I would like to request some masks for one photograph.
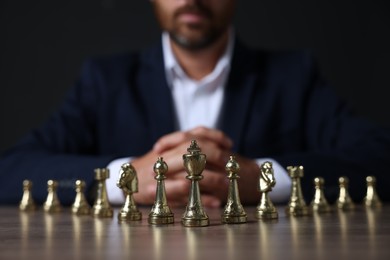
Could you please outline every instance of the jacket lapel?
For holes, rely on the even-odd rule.
[[[226,133],[234,142],[233,150],[237,152],[241,150],[242,138],[245,133],[245,126],[249,117],[251,102],[252,104],[252,98],[258,78],[259,71],[256,65],[256,59],[252,58],[253,53],[251,53],[236,40],[236,46],[235,46],[230,74],[226,88],[219,124],[220,129]]]
[[[139,73],[140,77],[138,86],[139,88],[140,96],[143,100],[144,106],[145,119],[148,126],[153,138],[153,143],[164,135],[175,131],[175,119],[174,107],[170,89],[167,84],[163,59],[161,43],[159,45],[141,54],[140,61],[141,64]]]

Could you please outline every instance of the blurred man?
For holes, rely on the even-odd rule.
[[[306,197],[312,194],[312,179],[316,176],[323,176],[329,186],[326,190],[329,196],[337,197],[337,178],[342,175],[350,176],[351,196],[357,200],[362,199],[365,191],[365,175],[377,175],[379,192],[385,200],[390,198],[383,192],[388,181],[386,162],[390,155],[390,132],[353,116],[341,100],[333,94],[319,74],[309,54],[304,52],[272,52],[248,49],[236,38],[232,22],[235,6],[235,0],[157,0],[151,1],[162,31],[162,40],[155,47],[142,51],[90,60],[85,63],[80,79],[70,92],[61,108],[39,129],[33,131],[4,155],[0,162],[0,203],[17,203],[22,180],[28,178],[35,183],[34,194],[42,202],[46,195],[46,179],[58,179],[63,192],[59,197],[66,203],[72,203],[74,193],[71,187],[74,180],[82,178],[93,187],[93,168],[108,167],[112,171],[108,183],[110,200],[115,203],[122,203],[123,195],[115,185],[121,164],[130,161],[137,171],[139,180],[139,192],[133,196],[139,204],[148,205],[154,203],[156,184],[153,167],[159,155],[163,157],[169,168],[165,185],[170,205],[181,206],[187,203],[190,183],[185,177],[182,158],[191,140],[196,139],[208,159],[200,186],[204,206],[219,206],[226,201],[228,183],[224,167],[230,155],[235,154],[241,167],[239,185],[242,204],[256,204],[259,198],[257,187],[260,162],[271,161],[274,167],[276,185],[270,196],[276,203],[287,202],[290,192],[290,180],[285,170],[287,165],[303,165],[305,169],[303,188]]]

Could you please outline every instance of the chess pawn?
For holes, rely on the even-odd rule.
[[[138,209],[133,197],[133,193],[138,192],[138,180],[136,170],[130,163],[126,163],[121,166],[121,169],[119,175],[119,179],[117,182],[117,186],[122,189],[125,195],[125,202],[118,214],[118,221],[136,221],[142,219],[142,213]]]
[[[300,178],[304,177],[304,170],[303,166],[289,166],[287,167],[288,173],[292,181],[291,191],[291,195],[289,200],[288,205],[286,208],[286,215],[298,216],[302,216],[309,215],[310,213],[309,209],[307,206],[303,196],[302,193]]]
[[[205,212],[203,208],[200,196],[199,184],[198,182],[203,178],[202,173],[205,167],[206,161],[206,155],[201,153],[201,150],[198,146],[196,141],[192,140],[189,148],[187,149],[188,153],[183,155],[183,163],[187,174],[186,178],[191,181],[191,185],[189,194],[188,203],[186,207],[185,212],[182,217],[182,224],[189,227],[194,226],[209,226],[209,217]]]
[[[94,217],[104,218],[108,218],[113,216],[113,210],[108,199],[107,191],[106,186],[106,181],[110,176],[109,169],[105,168],[98,168],[94,170],[95,175],[95,179],[97,183],[96,196],[93,207],[93,209],[92,213]]]
[[[171,211],[167,203],[165,188],[164,179],[166,179],[165,173],[168,171],[168,166],[161,156],[154,165],[153,169],[156,175],[154,178],[157,180],[156,195],[155,201],[148,218],[148,223],[157,225],[162,224],[169,224],[174,223],[174,215]]]
[[[230,224],[241,223],[247,223],[247,215],[240,201],[238,185],[237,180],[239,177],[238,173],[240,169],[240,167],[234,156],[230,156],[230,160],[227,163],[225,167],[228,176],[227,176],[229,180],[229,184],[227,202],[222,215],[222,223]]]
[[[33,185],[31,181],[29,180],[24,180],[23,183],[23,195],[19,205],[19,209],[22,211],[33,211],[37,209],[36,203],[35,202],[32,196],[32,187]]]
[[[83,180],[76,180],[75,185],[76,196],[73,204],[71,209],[73,214],[78,215],[88,215],[91,213],[91,209],[84,195],[85,183]]]
[[[276,181],[274,177],[274,173],[272,163],[268,161],[260,165],[260,171],[258,191],[260,191],[261,195],[260,201],[256,209],[256,218],[261,219],[278,219],[278,214],[277,210],[270,199],[268,194],[276,184]]]
[[[61,205],[57,195],[57,192],[58,182],[54,180],[50,180],[47,182],[48,188],[48,195],[46,200],[44,203],[43,207],[45,212],[51,213],[55,213],[63,211],[62,210],[62,205]]]
[[[350,210],[354,208],[355,207],[354,203],[351,198],[349,194],[348,189],[349,179],[346,177],[344,176],[339,178],[339,196],[337,200],[337,207],[342,210]]]
[[[377,208],[382,206],[382,203],[376,191],[375,184],[376,186],[376,178],[373,176],[367,176],[366,178],[367,188],[366,197],[365,195],[364,202],[365,206],[368,207]]]
[[[327,200],[324,194],[324,179],[320,177],[316,177],[314,180],[315,192],[314,197],[311,203],[311,207],[314,212],[323,213],[330,212],[332,209]]]

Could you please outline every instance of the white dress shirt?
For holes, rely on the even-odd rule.
[[[223,100],[223,96],[226,83],[229,74],[234,44],[234,32],[231,30],[227,47],[224,53],[211,73],[205,77],[198,81],[187,76],[177,61],[172,51],[168,33],[163,32],[162,37],[162,42],[164,62],[167,81],[169,88],[171,89],[177,118],[178,126],[181,131],[188,130],[198,126],[204,126],[210,128],[216,128]],[[272,161],[276,183],[273,191],[269,193],[271,200],[276,203],[287,201],[290,193],[291,181],[287,174],[286,170],[277,162],[270,158],[260,158],[256,160],[258,164],[268,161]],[[106,167],[110,169],[111,177],[106,181],[110,202],[114,204],[122,204],[124,201],[124,196],[121,190],[116,185],[117,177],[121,164],[131,161],[132,157],[116,159]]]

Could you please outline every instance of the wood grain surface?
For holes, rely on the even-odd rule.
[[[325,215],[314,215],[307,217],[286,217],[283,207],[278,207],[279,219],[274,222],[260,221],[254,218],[255,208],[245,208],[248,215],[248,223],[232,225],[221,224],[220,217],[223,209],[205,209],[210,218],[210,227],[183,227],[180,222],[184,209],[173,209],[175,216],[175,224],[163,226],[152,226],[148,224],[147,219],[150,208],[141,208],[143,215],[142,221],[129,223],[118,223],[116,215],[120,209],[116,208],[114,218],[99,219],[88,216],[75,216],[70,213],[70,209],[66,209],[60,214],[45,214],[41,209],[35,212],[21,212],[15,207],[0,207],[0,259],[165,259],[314,259],[390,259],[390,205],[385,205],[382,209],[368,210],[361,206],[350,212],[335,212]]]

